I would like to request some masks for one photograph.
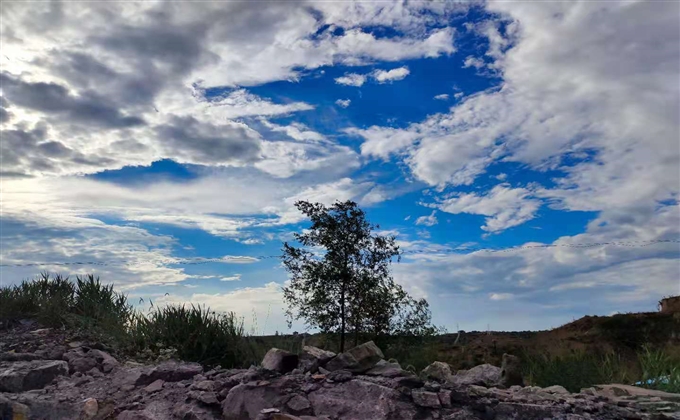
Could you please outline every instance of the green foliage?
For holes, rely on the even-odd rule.
[[[643,346],[647,344],[659,345],[665,342],[671,337],[672,333],[680,328],[680,323],[668,314],[660,314],[645,314],[645,316],[635,316],[635,314],[619,314],[604,318],[599,322],[598,329],[603,338],[611,342],[617,343],[621,347],[625,349],[630,349],[635,351],[642,350]]]
[[[295,206],[313,222],[309,229],[294,236],[302,247],[294,247],[287,243],[283,245],[283,264],[291,275],[290,284],[283,289],[284,299],[289,307],[289,323],[294,319],[304,319],[309,327],[320,329],[322,333],[338,333],[340,337],[339,351],[343,351],[345,347],[345,334],[349,331],[353,332],[356,345],[360,337],[368,333],[375,337],[396,333],[418,335],[431,333],[429,307],[425,300],[414,301],[392,278],[389,270],[392,259],[399,258],[399,249],[393,236],[382,236],[373,233],[379,227],[368,223],[364,212],[353,201],[339,202],[328,208],[322,204],[299,201]]]
[[[523,358],[524,376],[530,384],[542,387],[561,385],[571,392],[578,392],[583,388],[605,383],[628,383],[632,379],[625,366],[624,361],[620,356],[614,353],[597,354],[580,351],[575,351],[565,356],[556,356],[548,354],[525,354]]]
[[[638,358],[642,371],[641,386],[673,393],[680,393],[680,360],[675,360],[661,349],[654,349],[649,346],[643,346],[643,350],[638,354]]]
[[[136,349],[149,349],[155,354],[166,348],[174,348],[181,359],[198,362],[207,365],[219,365],[230,368],[248,366],[259,361],[255,355],[255,350],[245,335],[243,321],[230,312],[225,314],[216,313],[204,307],[191,305],[190,307],[169,305],[151,310],[147,315],[136,314],[130,326],[130,337]]]

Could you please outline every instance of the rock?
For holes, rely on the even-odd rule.
[[[240,384],[231,389],[222,403],[222,412],[224,420],[233,420],[252,419],[256,418],[263,409],[269,409],[282,407],[285,402],[281,397],[279,390],[269,386],[257,386],[253,387],[248,384]]]
[[[304,372],[311,372],[313,373],[317,371],[319,367],[322,367],[331,359],[337,355],[335,353],[311,346],[304,346],[299,357],[299,367]]]
[[[521,362],[519,358],[513,355],[505,353],[502,357],[501,376],[499,383],[499,385],[505,388],[516,385],[523,386],[524,383],[522,375]]]
[[[411,395],[415,404],[422,407],[435,408],[441,407],[439,396],[436,392],[432,392],[420,389],[412,391]]]
[[[474,367],[468,370],[459,370],[456,374],[451,376],[447,382],[454,385],[479,385],[489,387],[496,386],[499,382],[501,378],[501,368],[488,364],[483,364]]]
[[[88,347],[80,347],[70,350],[63,354],[63,359],[68,362],[70,372],[87,372],[94,368],[96,368],[106,373],[110,372],[119,365],[119,362],[109,354],[101,350],[95,349],[91,349]]]
[[[157,420],[142,411],[139,411],[125,410],[116,416],[116,420]]]
[[[451,407],[452,405],[451,394],[453,393],[449,390],[443,389],[438,392],[438,396],[442,407],[447,408]]]
[[[177,382],[193,378],[196,375],[200,374],[203,370],[202,366],[196,363],[180,363],[173,361],[167,361],[157,366],[150,371],[139,375],[135,382],[137,386],[150,384],[156,380],[161,379],[166,382]]]
[[[219,403],[216,393],[207,391],[189,391],[189,397],[198,401],[206,405],[218,405]]]
[[[294,395],[286,404],[293,412],[297,413],[301,413],[307,411],[311,408],[311,404],[308,399],[300,395]]]
[[[344,382],[348,381],[352,379],[352,373],[346,370],[339,370],[331,372],[329,374],[325,375],[326,379],[330,380],[334,382]]]
[[[161,390],[162,390],[164,382],[162,379],[158,379],[150,384],[144,388],[145,391],[149,393],[157,392]]]
[[[82,416],[85,419],[90,419],[94,418],[97,414],[99,410],[99,405],[97,400],[93,398],[87,398],[83,403]]]
[[[427,380],[429,379],[444,383],[448,381],[452,375],[450,367],[447,363],[436,361],[422,370],[420,375],[423,379]]]
[[[383,360],[381,360],[373,367],[364,373],[367,375],[374,376],[393,377],[410,375],[410,373],[402,369],[399,363],[393,363]]]
[[[261,362],[261,366],[265,369],[282,373],[286,373],[295,369],[298,364],[298,356],[287,351],[275,348],[271,348],[266,354]]]
[[[377,347],[373,341],[369,341],[338,355],[329,361],[324,367],[330,371],[344,369],[354,373],[362,373],[367,371],[377,364],[384,356],[381,350]]]
[[[0,354],[0,361],[27,361],[38,360],[43,359],[39,355],[32,353],[22,353],[4,352]]]
[[[15,393],[25,391],[44,388],[60,375],[68,375],[68,366],[66,362],[62,361],[48,361],[36,360],[34,361],[13,362],[8,364],[4,363],[0,363],[0,391],[5,392],[11,392]]]
[[[559,394],[563,395],[568,394],[570,392],[563,387],[559,385],[554,385],[549,387],[543,388],[543,391],[548,393],[555,394]]]
[[[330,387],[325,387],[310,393],[308,398],[312,405],[313,411],[317,416],[324,415],[337,419],[406,420],[412,420],[417,411],[411,404],[401,400],[400,394],[393,389],[362,380],[355,379]]]
[[[196,382],[192,385],[191,385],[190,389],[194,390],[205,391],[214,391],[216,387],[216,383],[215,381],[205,380],[201,380],[203,381]]]

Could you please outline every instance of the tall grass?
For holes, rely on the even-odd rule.
[[[634,375],[630,372],[624,359],[619,355],[615,353],[595,354],[582,351],[575,351],[563,356],[557,356],[545,353],[541,354],[527,354],[523,355],[524,376],[530,384],[543,387],[555,385],[560,385],[572,392],[577,392],[581,389],[597,384],[612,383],[628,383],[632,380]]]
[[[136,349],[149,349],[155,352],[168,348],[174,348],[181,359],[198,362],[207,365],[219,365],[230,368],[247,366],[260,361],[256,359],[256,350],[245,334],[243,320],[238,318],[231,312],[223,314],[212,311],[208,308],[199,306],[171,305],[156,308],[145,315],[138,312],[132,319],[129,330],[131,339]]]
[[[43,273],[37,279],[19,284],[0,288],[0,326],[10,326],[20,319],[31,318],[51,327],[65,327],[76,331],[82,338],[103,342],[119,352],[133,356],[143,354],[158,355],[171,348],[181,359],[213,366],[218,365],[229,368],[244,367],[259,363],[266,351],[265,344],[285,348],[293,346],[282,338],[265,343],[250,336],[245,332],[243,319],[230,312],[218,313],[202,306],[169,305],[162,307],[153,307],[146,313],[135,309],[129,304],[127,296],[115,291],[113,285],[104,285],[93,275],[79,276],[73,281],[66,277]],[[257,324],[256,314],[252,314],[254,329]]]
[[[644,387],[675,393],[680,393],[680,360],[675,360],[668,354],[660,349],[654,349],[648,346],[644,346],[642,351],[638,355],[638,359],[640,363],[642,371],[642,377],[639,384]]]

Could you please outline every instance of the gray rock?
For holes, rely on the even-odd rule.
[[[343,369],[355,373],[362,373],[367,371],[377,364],[384,356],[381,350],[377,347],[373,341],[369,341],[338,355],[329,361],[325,366],[327,370],[331,371]]]
[[[322,367],[337,354],[330,351],[328,351],[311,346],[304,346],[299,357],[299,367],[304,372],[311,372],[313,373],[317,371],[319,367]]]
[[[515,386],[516,385],[523,386],[524,383],[522,375],[521,360],[517,357],[513,355],[505,353],[502,357],[501,376],[499,383],[500,386],[505,387]]]
[[[68,375],[68,366],[66,362],[62,361],[50,361],[36,360],[34,361],[28,361],[8,363],[0,363],[0,391],[13,393],[42,388],[49,384],[60,375]]]
[[[330,372],[330,373],[326,375],[326,379],[336,382],[344,382],[348,381],[352,379],[352,373],[346,370],[338,370],[336,371]]]
[[[364,373],[367,375],[374,376],[392,377],[405,376],[410,374],[410,373],[402,369],[399,363],[393,363],[383,360],[381,360],[373,367]]]
[[[411,395],[415,404],[422,407],[435,408],[441,407],[439,396],[436,392],[432,392],[420,389],[412,391]]]
[[[149,372],[141,373],[135,382],[135,386],[147,385],[159,379],[168,382],[178,382],[184,380],[191,379],[196,375],[202,373],[203,369],[201,365],[194,363],[180,363],[173,361],[169,361],[161,364],[150,370]]]
[[[162,390],[164,382],[162,379],[158,379],[145,387],[144,390],[149,393],[157,392],[161,390]]]
[[[301,413],[307,411],[311,408],[311,404],[308,399],[300,395],[295,395],[286,404],[293,412],[297,413]]]
[[[449,378],[447,382],[454,385],[477,385],[489,387],[495,386],[500,382],[501,376],[501,368],[488,364],[483,364],[474,367],[468,370],[461,370]]]
[[[451,407],[452,405],[451,394],[452,394],[451,390],[449,390],[443,389],[438,392],[438,396],[442,407],[447,408]]]
[[[93,349],[86,347],[78,347],[63,354],[63,359],[68,362],[70,372],[87,372],[94,368],[96,368],[106,373],[110,372],[119,365],[119,362],[109,354],[101,350]]]
[[[436,361],[431,364],[421,371],[421,377],[426,380],[434,380],[441,383],[447,382],[451,378],[452,374],[450,367],[447,363]]]
[[[287,351],[275,348],[271,348],[265,355],[261,363],[262,367],[268,370],[284,373],[290,372],[296,368],[298,364],[298,356]]]
[[[554,385],[549,387],[543,388],[543,391],[548,393],[555,394],[559,394],[563,395],[568,394],[570,392],[563,387],[559,385]]]
[[[309,394],[308,398],[312,405],[314,413],[318,416],[325,415],[335,419],[407,420],[412,420],[418,411],[412,405],[402,401],[398,392],[393,389],[365,381],[355,379],[335,386],[322,388]]]

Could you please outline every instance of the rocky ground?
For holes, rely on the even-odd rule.
[[[0,419],[109,419],[132,420],[168,419],[355,420],[373,419],[378,420],[455,419],[459,420],[518,419],[680,419],[680,396],[623,385],[602,385],[572,395],[560,386],[545,388],[523,386],[516,358],[505,354],[502,367],[481,365],[465,371],[452,372],[446,363],[435,362],[418,375],[402,370],[398,364],[385,361],[380,350],[371,341],[339,355],[312,347],[305,347],[300,357],[274,348],[263,359],[261,366],[235,370],[215,369],[206,371],[198,364],[169,361],[151,365],[119,360],[104,346],[75,340],[65,332],[42,328],[32,322],[25,322],[12,330],[0,332]]]

